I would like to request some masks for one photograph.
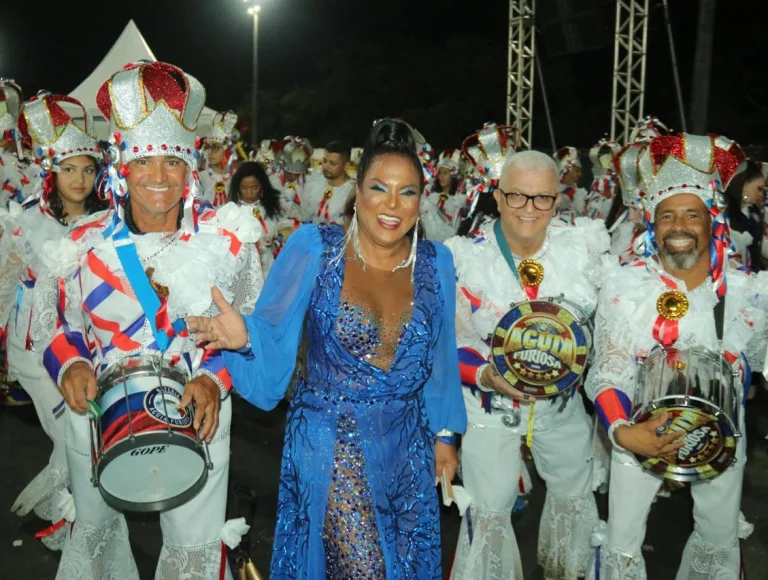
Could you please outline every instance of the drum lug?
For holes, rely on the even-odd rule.
[[[509,413],[502,416],[502,422],[506,427],[510,428],[514,428],[520,425],[520,418],[519,413]]]

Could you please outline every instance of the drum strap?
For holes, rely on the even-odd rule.
[[[128,235],[129,229],[124,226],[114,234],[115,246],[117,254],[127,278],[136,295],[142,309],[146,316],[160,351],[164,353],[170,344],[171,339],[186,328],[184,320],[179,318],[171,324],[167,316],[167,302],[162,302],[152,287],[149,279],[141,264],[135,245]]]

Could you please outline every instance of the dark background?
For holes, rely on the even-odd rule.
[[[259,137],[280,138],[290,133],[306,136],[319,146],[336,137],[359,143],[375,118],[400,115],[413,123],[437,149],[456,146],[486,121],[505,122],[508,15],[507,0],[452,2],[432,0],[262,0],[259,52],[260,76]],[[249,123],[252,56],[252,23],[241,0],[163,0],[127,2],[3,2],[0,11],[0,75],[18,80],[28,98],[41,88],[68,94],[97,66],[132,17],[158,59],[178,65],[201,80],[207,89],[210,108],[236,110],[244,123]],[[538,0],[537,23],[541,32],[539,46],[558,145],[589,146],[610,130],[615,2],[611,0]],[[718,6],[708,130],[728,135],[745,145],[768,143],[767,81],[765,72],[768,2],[720,1]],[[672,128],[679,128],[667,39],[660,0],[651,0],[645,114],[656,114]],[[669,0],[685,101],[689,107],[698,4],[697,0]],[[534,146],[550,146],[540,91],[535,104]]]

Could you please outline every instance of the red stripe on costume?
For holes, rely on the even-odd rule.
[[[461,383],[468,386],[476,386],[477,370],[487,362],[480,353],[473,349],[466,347],[461,347],[458,352],[460,376]]]
[[[69,360],[75,358],[80,358],[82,355],[80,351],[73,345],[69,342],[64,334],[58,334],[51,343],[50,348],[58,360],[60,365],[64,364]]]
[[[122,332],[118,323],[114,321],[109,321],[99,317],[91,311],[89,313],[93,325],[98,328],[109,332],[113,334],[111,342],[114,346],[124,351],[130,351],[141,347],[141,343],[137,342]]]
[[[627,408],[629,401],[625,394],[624,397],[624,402],[616,389],[606,389],[599,394],[594,401],[601,419],[606,427],[610,426],[619,420],[629,420],[629,411]]]
[[[482,304],[482,302],[480,298],[472,294],[467,288],[462,286],[460,289],[463,295],[467,298],[469,302],[473,312],[480,308]]]
[[[242,242],[231,232],[224,229],[219,229],[220,233],[226,236],[230,239],[230,246],[229,250],[232,255],[237,255],[240,250],[242,246]]]
[[[104,224],[107,214],[100,219],[90,223],[85,224],[79,227],[72,231],[71,236],[72,241],[76,241],[83,237],[89,230],[100,227]]]
[[[95,275],[106,282],[110,287],[121,292],[121,293],[126,294],[122,281],[98,258],[92,252],[88,252],[87,257],[88,266]]]

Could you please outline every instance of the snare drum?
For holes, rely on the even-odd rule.
[[[561,297],[516,303],[499,321],[491,338],[492,363],[503,378],[515,389],[539,398],[551,398],[570,391],[578,384],[584,372],[592,343],[593,326],[589,316],[577,305]]]
[[[632,421],[642,422],[656,417],[666,411],[671,415],[666,424],[658,429],[660,435],[675,431],[686,433],[683,445],[673,459],[636,456],[644,469],[663,478],[684,482],[690,482],[714,478],[727,469],[735,460],[737,438],[741,436],[739,429],[739,413],[741,401],[736,372],[722,355],[702,348],[683,350],[659,348],[640,364]]]
[[[177,367],[169,368],[158,358],[139,358],[113,367],[99,377],[97,403],[103,414],[99,419],[91,419],[91,442],[93,465],[92,483],[99,489],[107,504],[118,510],[144,512],[169,510],[188,502],[204,487],[211,466],[206,448],[193,427],[194,409],[179,407],[188,375]]]

